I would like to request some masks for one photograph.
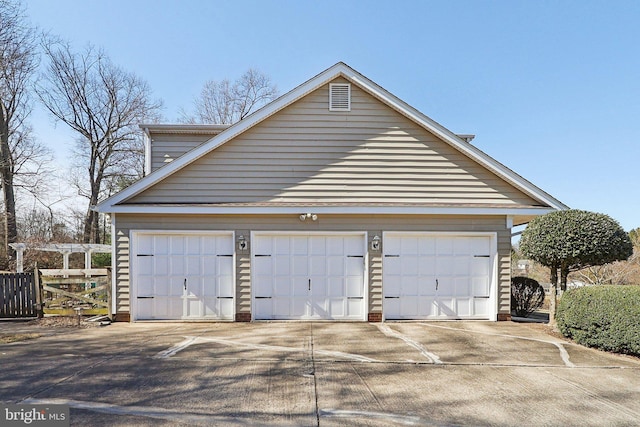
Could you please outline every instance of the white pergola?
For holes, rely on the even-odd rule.
[[[92,268],[91,259],[93,253],[111,253],[111,245],[97,244],[73,243],[55,243],[39,244],[17,243],[8,244],[16,251],[16,272],[21,273],[24,267],[23,262],[23,255],[25,250],[35,250],[61,253],[63,256],[63,270],[69,270],[69,256],[73,253],[85,253],[85,269],[89,270]]]

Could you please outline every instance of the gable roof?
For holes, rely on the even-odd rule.
[[[232,125],[214,137],[163,167],[155,171],[113,196],[98,204],[96,208],[99,212],[124,212],[129,210],[125,205],[118,205],[135,196],[214,150],[288,106],[338,77],[343,77],[391,108],[424,128],[454,148],[526,194],[539,201],[541,206],[549,210],[567,209],[567,206],[469,143],[464,138],[453,133],[345,64],[341,62],[329,68],[240,121]]]

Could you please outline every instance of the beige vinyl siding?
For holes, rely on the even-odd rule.
[[[328,108],[328,88],[327,84],[139,194],[125,203],[223,203],[246,202],[368,202],[532,205],[539,204],[534,200],[404,116],[352,84],[352,110],[348,112],[331,112]]]
[[[192,149],[212,138],[218,132],[210,134],[173,134],[153,133],[151,141],[151,170],[152,172],[169,163],[181,156]]]
[[[214,230],[218,231],[235,230],[237,240],[241,234],[249,241],[251,231],[292,231],[296,232],[339,231],[349,232],[360,231],[368,233],[369,242],[376,234],[382,237],[382,231],[482,232],[498,232],[498,277],[499,281],[498,298],[499,313],[510,314],[510,281],[511,231],[507,228],[505,216],[457,216],[413,215],[398,216],[390,215],[319,215],[316,222],[301,222],[296,215],[151,215],[118,214],[117,219],[116,257],[117,261],[116,271],[117,277],[116,313],[128,313],[130,305],[129,280],[129,235],[132,230]],[[246,252],[236,251],[236,313],[247,313],[251,311],[250,270],[250,241],[249,248]],[[369,252],[369,298],[368,307],[371,313],[382,313],[382,263],[381,252]]]
[[[247,230],[237,230],[235,234],[236,240],[236,315],[240,313],[251,313],[251,271],[250,267],[251,261],[251,254],[250,250],[251,246],[250,237],[250,230],[246,229]],[[242,235],[248,243],[248,246],[246,250],[238,250],[239,238]]]

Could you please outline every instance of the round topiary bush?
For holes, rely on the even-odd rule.
[[[517,276],[512,278],[511,283],[511,308],[515,315],[519,317],[527,317],[538,308],[542,306],[545,298],[545,292],[543,288],[536,280],[526,277]]]
[[[612,286],[591,286],[573,289],[564,293],[558,307],[557,318],[557,325],[562,334],[585,346],[594,347],[607,351],[629,354],[640,356],[640,286],[610,285]]]

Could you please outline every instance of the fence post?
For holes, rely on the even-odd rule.
[[[106,288],[107,292],[108,314],[109,320],[113,322],[112,303],[112,271],[111,267],[107,267],[107,284]]]
[[[42,291],[40,281],[40,272],[38,268],[38,263],[36,262],[34,266],[34,278],[36,298],[36,313],[38,318],[42,318],[44,316],[43,312],[42,299]]]

